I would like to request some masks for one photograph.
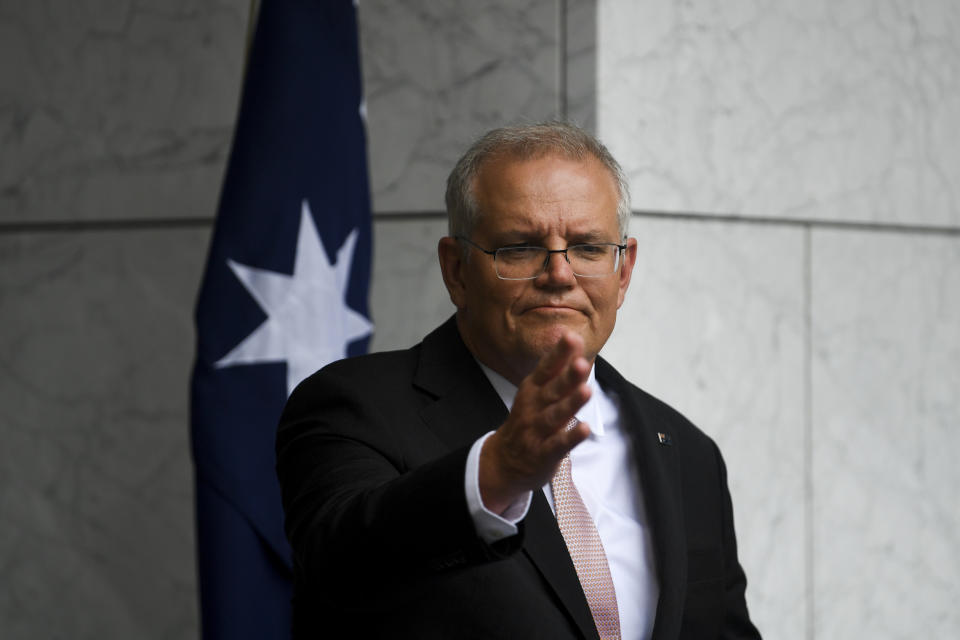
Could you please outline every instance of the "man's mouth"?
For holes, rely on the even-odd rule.
[[[572,313],[578,310],[566,304],[561,304],[545,303],[547,304],[534,305],[527,309],[527,312],[546,313],[565,313],[567,312]]]

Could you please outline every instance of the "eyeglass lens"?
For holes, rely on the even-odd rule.
[[[499,277],[509,279],[528,279],[536,277],[545,270],[550,252],[544,247],[505,247],[495,251],[495,264]],[[619,248],[614,244],[581,244],[569,246],[566,250],[566,257],[575,275],[590,277],[608,275],[616,270]]]

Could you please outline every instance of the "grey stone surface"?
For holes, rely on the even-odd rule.
[[[739,214],[752,216],[960,227],[960,107],[960,53],[954,37],[960,27],[960,4],[952,0],[850,0],[843,2],[675,2],[671,0],[611,0],[598,4],[598,127],[629,175],[637,206],[652,210]]]
[[[812,237],[812,410],[815,610],[817,638],[960,638],[960,554],[960,510],[957,498],[960,474],[956,459],[960,441],[960,238],[817,230]]]
[[[191,314],[208,239],[206,230],[154,231],[138,232],[7,234],[0,237],[0,469],[0,635],[6,639],[67,638],[196,638],[197,622],[193,540],[192,483],[186,404],[194,340]]]
[[[415,220],[378,220],[374,226],[374,254],[371,290],[371,311],[375,327],[371,350],[377,351],[407,348],[417,343],[431,330],[440,324],[455,311],[448,297],[441,277],[437,254],[437,241],[446,234],[446,217],[434,216]]]
[[[374,209],[379,212],[442,210],[445,179],[455,161],[473,138],[491,127],[518,122],[533,122],[558,116],[560,57],[558,53],[558,4],[552,0],[432,2],[428,0],[366,0],[359,5],[362,59],[367,107],[371,182]]]
[[[560,4],[566,9],[563,19],[565,24],[564,60],[563,71],[565,81],[560,98],[563,102],[566,119],[594,132],[596,131],[597,20],[596,16],[597,0],[568,0]]]
[[[214,213],[238,102],[249,8],[247,0],[115,1],[30,2],[0,1],[0,222],[188,217],[210,217]]]

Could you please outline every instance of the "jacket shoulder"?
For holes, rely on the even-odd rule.
[[[380,385],[387,384],[395,385],[403,379],[408,386],[417,364],[420,344],[408,349],[378,352],[342,359],[328,364],[303,380],[294,390],[294,394],[320,386],[338,383],[348,387],[373,389]]]

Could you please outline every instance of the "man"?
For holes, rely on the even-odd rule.
[[[609,336],[630,282],[638,245],[626,236],[629,207],[627,188],[618,164],[598,141],[574,126],[552,123],[491,131],[472,146],[453,170],[446,187],[450,234],[438,242],[439,266],[457,314],[411,350],[372,355],[331,364],[301,384],[290,397],[278,434],[278,466],[295,566],[294,624],[296,637],[483,638],[759,638],[744,605],[745,578],[738,562],[725,469],[715,444],[676,412],[629,383],[597,355]]]

